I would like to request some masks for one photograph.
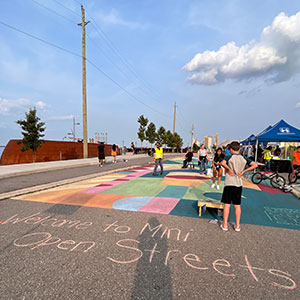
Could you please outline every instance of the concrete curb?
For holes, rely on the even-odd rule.
[[[45,190],[56,187],[73,183],[89,179],[114,173],[127,170],[133,168],[139,167],[142,165],[146,165],[144,164],[139,164],[141,165],[128,166],[123,168],[117,169],[112,170],[99,173],[92,174],[74,178],[64,180],[50,183],[36,186],[28,188],[18,190],[6,193],[0,194],[0,201],[14,197],[23,195],[31,193]]]

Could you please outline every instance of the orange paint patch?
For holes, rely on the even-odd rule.
[[[202,180],[197,180],[181,179],[171,178],[165,177],[161,183],[162,185],[166,185],[175,186],[173,185],[180,186],[186,186],[199,187],[202,183],[206,182]]]
[[[243,178],[243,187],[256,190],[261,191],[261,190],[258,185],[257,185],[253,183],[252,182],[251,180],[247,178]]]

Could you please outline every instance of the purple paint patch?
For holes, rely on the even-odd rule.
[[[148,203],[140,209],[137,211],[143,212],[165,214],[169,214],[174,208],[180,200],[180,199],[173,198],[155,197]]]
[[[201,176],[197,176],[181,175],[169,175],[165,177],[169,178],[180,179],[197,180],[211,180],[211,178]]]
[[[268,186],[263,184],[258,184],[259,188],[264,192],[266,192],[272,194],[284,194],[284,192],[279,189],[271,187],[272,186]]]

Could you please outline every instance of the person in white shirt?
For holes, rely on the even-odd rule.
[[[200,173],[208,174],[207,173],[207,164],[209,160],[208,156],[207,151],[205,148],[204,144],[202,144],[198,152],[198,163],[200,166]]]

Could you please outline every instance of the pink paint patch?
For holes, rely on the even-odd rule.
[[[180,199],[173,198],[155,197],[148,203],[140,209],[137,211],[143,212],[165,214],[169,214],[174,208],[180,200]]]
[[[272,186],[268,186],[263,184],[258,184],[258,185],[261,190],[261,191],[266,192],[272,194],[284,194],[284,192],[279,189],[271,187]]]
[[[105,184],[92,187],[82,191],[79,193],[89,193],[96,194],[107,190],[115,186],[117,186],[123,183],[123,181],[118,182],[114,181],[111,181],[110,184]]]

